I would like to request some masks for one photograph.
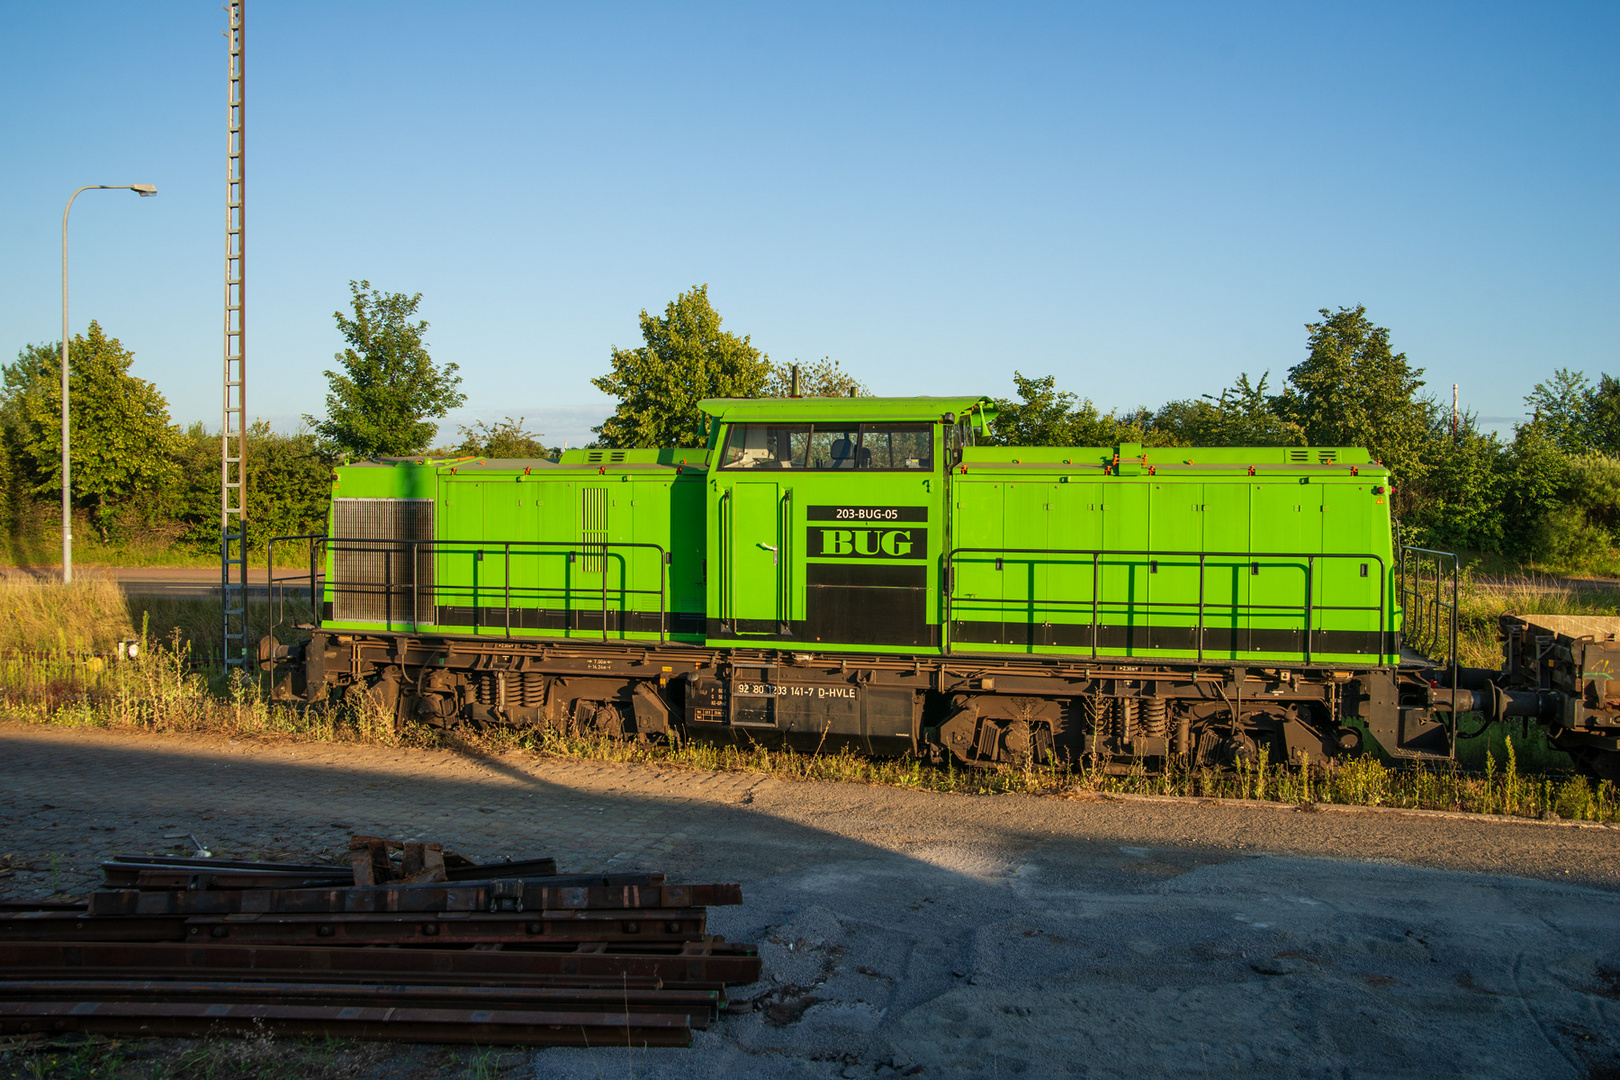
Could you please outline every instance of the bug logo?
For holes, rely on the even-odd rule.
[[[927,558],[927,528],[916,526],[895,526],[891,527],[813,527],[809,529],[807,556],[813,558],[840,559],[886,559],[913,560]]]

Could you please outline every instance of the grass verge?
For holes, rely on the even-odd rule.
[[[642,763],[698,770],[756,772],[788,780],[817,780],[876,784],[914,790],[981,795],[1014,793],[1078,797],[1115,793],[1265,800],[1473,812],[1608,822],[1620,821],[1620,794],[1613,785],[1556,770],[1562,755],[1548,748],[1538,729],[1498,725],[1485,737],[1462,746],[1476,756],[1453,764],[1394,768],[1369,755],[1343,762],[1277,763],[1262,758],[1233,772],[1184,768],[1150,776],[1141,765],[1122,775],[1082,764],[1077,768],[1032,764],[1022,769],[937,768],[917,759],[872,760],[848,751],[827,754],[701,743],[646,744],[520,728],[448,733],[413,723],[398,731],[358,688],[323,706],[302,709],[269,701],[265,684],[251,674],[227,675],[190,663],[191,651],[217,648],[217,607],[202,601],[127,599],[107,582],[87,582],[65,590],[58,586],[0,587],[0,623],[15,642],[58,643],[29,651],[18,644],[0,660],[0,720],[273,741],[345,741],[378,745],[451,748],[478,754],[522,753],[545,758]],[[146,643],[134,661],[83,655],[132,634]],[[268,604],[250,608],[251,636],[270,630],[275,620]]]

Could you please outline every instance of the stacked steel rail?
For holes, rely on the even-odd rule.
[[[659,872],[559,875],[551,858],[477,866],[432,844],[402,844],[359,836],[351,842],[351,867],[122,855],[103,865],[103,886],[84,903],[12,903],[0,905],[0,1033],[83,1032],[160,1035],[277,1031],[288,1034],[479,1044],[683,1046],[725,1006],[725,986],[756,981],[761,965],[755,948],[706,933],[706,906],[741,903],[738,884],[670,885]]]

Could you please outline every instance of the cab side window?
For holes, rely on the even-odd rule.
[[[730,430],[721,466],[728,469],[779,469],[802,468],[810,435],[808,426],[760,424],[734,425]]]
[[[788,469],[862,471],[932,471],[933,465],[934,427],[930,424],[871,423],[867,424],[831,423],[810,425],[741,424],[731,427],[720,466],[725,469]]]

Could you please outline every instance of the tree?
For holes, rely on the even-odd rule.
[[[1363,447],[1392,470],[1397,491],[1421,481],[1425,465],[1421,453],[1432,426],[1434,403],[1415,397],[1422,385],[1422,369],[1412,368],[1405,354],[1392,352],[1388,330],[1369,321],[1363,304],[1353,308],[1319,309],[1324,321],[1307,324],[1309,357],[1289,371],[1289,386],[1277,403],[1278,413],[1300,425],[1308,445]]]
[[[1620,381],[1607,374],[1601,374],[1599,384],[1588,396],[1586,421],[1588,439],[1595,448],[1609,455],[1620,455]]]
[[[989,443],[993,445],[1033,446],[1112,446],[1122,442],[1143,442],[1148,414],[1143,410],[1121,415],[1114,410],[1104,414],[1088,399],[1080,399],[1071,392],[1055,390],[1055,376],[1028,378],[1015,371],[1014,383],[1021,400],[994,399],[998,411]]]
[[[334,318],[349,347],[334,356],[343,370],[325,372],[330,389],[326,397],[327,418],[322,421],[306,415],[304,419],[337,452],[357,457],[412,455],[423,451],[438,430],[435,421],[466,400],[457,389],[461,381],[456,363],[434,364],[422,338],[429,325],[426,321],[410,322],[421,301],[421,294],[385,293],[371,289],[369,281],[350,282],[353,318],[334,311]]]
[[[1206,394],[1196,399],[1169,402],[1154,414],[1151,427],[1152,441],[1166,445],[1209,446],[1295,446],[1303,444],[1305,435],[1297,423],[1279,414],[1280,396],[1266,393],[1267,371],[1255,384],[1242,372],[1234,386],[1222,390],[1218,397]]]
[[[1422,465],[1417,478],[1408,478],[1395,488],[1395,501],[1400,514],[1403,541],[1414,546],[1500,550],[1504,537],[1501,508],[1504,483],[1504,447],[1494,434],[1480,432],[1475,415],[1465,412],[1454,436],[1448,409],[1432,409],[1430,431],[1418,454]]]
[[[541,441],[543,434],[527,431],[523,426],[523,418],[506,417],[503,421],[492,423],[479,421],[470,426],[459,426],[463,441],[446,452],[446,456],[458,456],[509,459],[529,459],[554,458],[558,456],[557,451],[546,447]]]
[[[132,509],[144,498],[171,487],[177,478],[175,458],[180,439],[171,425],[165,398],[152,383],[129,374],[134,355],[92,321],[86,334],[74,337],[70,347],[70,396],[72,504],[89,512],[92,525],[108,540],[121,510]],[[15,362],[0,369],[0,411],[9,455],[23,473],[28,490],[36,496],[61,496],[60,344],[25,346]]]
[[[621,400],[614,412],[596,431],[602,446],[612,448],[703,446],[704,429],[697,403],[707,397],[760,397],[771,375],[769,357],[751,345],[749,336],[738,337],[721,329],[721,317],[710,304],[705,284],[681,294],[667,305],[663,318],[650,316],[644,308],[639,315],[644,346],[634,349],[612,348],[610,373],[591,381],[598,389]]]
[[[1536,383],[1531,393],[1523,399],[1531,410],[1540,434],[1568,453],[1578,453],[1590,445],[1590,431],[1595,392],[1585,374],[1560,367],[1548,381]]]
[[[265,553],[270,537],[325,533],[331,492],[330,475],[334,460],[312,432],[301,430],[288,434],[275,432],[266,421],[256,420],[249,425],[247,444],[247,520],[249,544],[260,557]],[[200,551],[218,553],[220,541],[219,433],[199,422],[189,425],[180,437],[179,459],[181,478],[168,497],[179,540]],[[283,565],[302,566],[308,550],[300,543],[278,545],[275,552]]]
[[[852,375],[841,368],[840,362],[824,357],[820,360],[809,364],[799,364],[799,395],[806,397],[831,397],[868,396],[871,392]],[[790,397],[793,390],[792,368],[794,364],[772,363],[769,377],[760,395],[764,397]]]

